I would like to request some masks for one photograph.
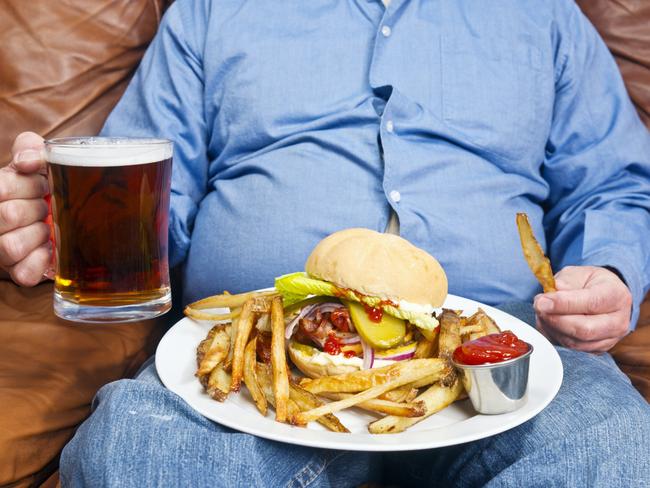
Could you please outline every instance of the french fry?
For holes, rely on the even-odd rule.
[[[270,334],[271,334],[270,314],[269,313],[265,313],[265,314],[260,315],[256,323],[255,327],[258,331],[263,332]]]
[[[438,354],[440,358],[451,359],[453,353],[457,347],[461,345],[460,330],[460,319],[456,313],[450,310],[445,309],[442,313],[440,319],[439,349]]]
[[[471,316],[468,320],[476,321],[481,324],[484,328],[487,334],[501,333],[501,330],[494,320],[480,307],[477,312]]]
[[[221,402],[225,401],[228,395],[230,389],[231,379],[230,375],[225,371],[222,365],[217,365],[210,374],[206,387],[207,393],[214,399]]]
[[[460,327],[460,335],[463,336],[468,335],[479,332],[484,332],[485,329],[484,329],[483,325],[475,324],[477,325],[467,325]]]
[[[373,399],[357,404],[356,407],[366,410],[382,414],[406,417],[416,417],[424,415],[426,411],[425,405],[421,402],[401,403],[378,399]],[[351,397],[353,394],[345,393],[323,393],[322,396],[334,400],[342,400]]]
[[[424,335],[418,340],[414,357],[415,359],[434,357],[437,349],[439,329],[437,327],[432,333],[432,338],[430,339],[424,336]]]
[[[258,380],[260,387],[266,398],[269,404],[276,408],[276,403],[272,384],[273,382],[271,369],[268,365],[258,362],[256,366],[256,371]],[[289,418],[291,418],[299,413],[300,409],[296,402],[290,399],[287,402],[287,414]],[[306,424],[296,424],[293,424],[303,426]]]
[[[319,400],[316,396],[305,390],[298,385],[294,384],[290,384],[290,399],[295,401],[301,411],[309,410],[323,405],[323,402]],[[331,431],[348,433],[350,432],[340,421],[334,414],[328,414],[317,419],[316,421]]]
[[[540,283],[545,293],[556,291],[556,287],[554,277],[549,259],[545,255],[539,243],[535,237],[531,227],[526,213],[517,213],[516,217],[516,221],[523,252],[529,267]]]
[[[197,347],[196,360],[197,364],[197,368],[199,367],[205,356],[209,348],[215,333],[219,327],[215,326],[210,329],[205,339],[202,340]]]
[[[397,362],[393,364],[378,368],[357,371],[339,375],[312,379],[306,378],[301,381],[301,386],[312,393],[317,394],[324,392],[347,393],[356,393],[386,383],[408,371],[420,369],[426,372],[416,379],[435,374],[441,374],[450,369],[446,360],[435,358],[427,359],[414,359],[407,361]],[[391,390],[405,383],[388,388]]]
[[[417,366],[407,367],[397,371],[385,382],[372,387],[345,399],[329,403],[314,409],[300,413],[295,417],[295,421],[299,424],[307,423],[318,418],[323,415],[336,412],[363,402],[377,397],[383,393],[392,389],[418,380],[437,371],[441,373],[448,367],[446,360],[435,359],[422,359],[407,361],[398,364],[402,364],[417,363]]]
[[[276,420],[280,422],[286,422],[288,417],[287,410],[287,403],[289,399],[289,384],[284,334],[285,330],[283,305],[281,297],[274,297],[271,303],[271,326],[272,330],[271,351],[271,361],[273,376],[273,388],[276,404]]]
[[[230,340],[231,346],[229,350],[228,354],[224,362],[224,369],[230,373],[232,369],[232,363],[234,347],[235,342],[237,335],[239,319],[238,317],[232,320],[230,330]],[[241,309],[237,309],[239,310],[239,315],[241,315]]]
[[[241,381],[243,376],[244,360],[244,352],[255,318],[254,314],[252,311],[253,302],[250,298],[245,303],[238,321],[236,337],[234,343],[232,362],[232,376],[231,391],[239,391],[241,386]]]
[[[438,383],[433,385],[415,399],[424,403],[426,408],[426,413],[419,417],[412,417],[410,418],[391,415],[370,423],[368,429],[370,433],[375,434],[395,433],[402,432],[411,426],[427,418],[437,412],[445,408],[456,400],[463,390],[461,382],[457,379],[451,386],[446,387]]]
[[[257,408],[263,416],[266,416],[268,407],[266,398],[260,387],[257,379],[256,366],[256,351],[257,339],[255,336],[248,344],[245,349],[244,356],[244,368],[243,373],[244,381],[255,403]]]
[[[253,312],[262,314],[266,314],[270,313],[271,298],[264,296],[257,297],[253,297],[253,303],[252,308]]]
[[[439,337],[438,352],[439,357],[444,358],[449,361],[451,361],[455,349],[461,345],[460,324],[460,317],[453,311],[444,309],[439,320],[441,324]],[[441,379],[441,383],[445,386],[451,386],[456,380],[457,373],[453,368],[451,374],[447,375]]]
[[[417,394],[417,390],[410,385],[405,385],[405,386],[393,389],[383,394],[378,397],[379,399],[397,403],[403,403],[408,402],[414,398]]]
[[[189,308],[196,310],[200,310],[214,308],[231,308],[242,307],[247,300],[251,298],[270,297],[279,294],[274,290],[268,290],[270,291],[256,292],[249,292],[233,295],[226,293],[212,296],[199,300],[188,305]]]
[[[494,320],[486,314],[483,309],[479,308],[474,314],[465,320],[465,325],[461,326],[461,337],[463,343],[467,341],[476,339],[488,334],[500,333],[500,329]]]
[[[188,317],[198,321],[205,321],[218,322],[227,320],[231,320],[238,316],[238,312],[218,313],[206,312],[199,310],[194,309],[188,306],[184,310],[184,314]]]
[[[201,376],[208,374],[227,357],[230,347],[230,325],[216,325],[210,331],[205,341],[202,342],[197,353],[197,359],[198,367],[196,375]]]

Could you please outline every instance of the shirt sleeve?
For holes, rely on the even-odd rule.
[[[170,266],[175,266],[184,260],[188,252],[193,224],[198,206],[206,191],[208,165],[207,154],[207,133],[203,99],[204,87],[202,56],[207,14],[205,3],[180,0],[173,3],[163,18],[157,34],[148,49],[135,75],[122,98],[109,117],[102,130],[102,135],[112,136],[159,137],[174,141],[174,156],[172,174],[169,224],[169,252]]]
[[[556,96],[551,130],[542,173],[549,186],[545,222],[551,259],[557,269],[570,265],[611,266],[620,272],[633,295],[632,329],[636,324],[640,305],[650,281],[650,134],[640,120],[629,98],[616,65],[606,46],[590,23],[572,2],[565,2],[571,5],[571,12],[563,18],[557,33],[556,62]]]

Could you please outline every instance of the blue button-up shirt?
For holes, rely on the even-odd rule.
[[[233,292],[272,285],[275,276],[302,269],[310,250],[324,236],[339,229],[358,226],[384,231],[392,210],[398,214],[402,236],[436,256],[448,274],[450,292],[492,304],[515,300],[530,300],[540,289],[523,258],[515,223],[515,212],[527,212],[556,269],[572,264],[611,265],[620,271],[633,292],[636,311],[650,280],[650,138],[629,101],[614,61],[591,25],[570,0],[393,0],[386,9],[380,0],[239,1],[177,0],[169,9],[130,86],[104,127],[104,134],[164,136],[175,141],[170,230],[172,264],[184,263],[185,300],[192,300],[227,289]]]

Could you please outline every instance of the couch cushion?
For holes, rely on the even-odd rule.
[[[21,480],[27,485],[38,480],[38,476],[48,474],[42,470],[48,466],[54,469],[59,452],[72,435],[76,427],[89,413],[91,399],[101,386],[111,381],[132,375],[153,351],[164,330],[163,319],[130,324],[108,325],[75,324],[57,319],[52,312],[52,283],[45,283],[33,288],[21,288],[9,282],[0,282],[0,403],[2,410],[0,421],[0,485]]]
[[[163,10],[170,0],[69,0],[62,2],[47,0],[4,0],[0,5],[0,121],[0,167],[10,159],[9,153],[13,139],[19,132],[30,130],[47,137],[67,135],[92,135],[98,132],[108,114],[123,92],[148,44],[155,33]]]
[[[650,3],[646,0],[578,0],[577,2],[585,14],[589,18],[601,35],[615,57],[623,76],[627,89],[645,124],[650,128],[650,27]]]
[[[7,163],[15,134],[29,129],[48,137],[63,135],[96,134],[110,111],[121,95],[156,30],[168,0],[69,0],[62,2],[47,0],[4,0],[0,5],[0,165]],[[44,284],[32,289],[21,289],[8,282],[0,282],[0,432],[0,485],[32,486],[41,481],[55,468],[59,451],[89,411],[90,401],[99,387],[108,382],[132,374],[152,351],[164,329],[153,322],[112,326],[72,325],[56,319],[52,313],[51,284]]]

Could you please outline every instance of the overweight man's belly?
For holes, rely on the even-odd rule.
[[[224,181],[202,201],[195,223],[189,254],[184,273],[184,302],[191,301],[226,290],[236,292],[273,286],[274,277],[303,269],[307,257],[318,241],[330,233],[348,227],[365,227],[380,231],[386,230],[391,208],[381,190],[358,192],[347,191],[345,196],[304,186],[282,189],[293,193],[293,199],[282,198],[275,186],[263,180],[254,183],[255,190],[243,195],[240,188],[250,186],[244,182]],[[432,207],[398,209],[401,235],[434,255],[442,264],[448,276],[450,293],[472,298],[490,304],[531,299],[538,291],[537,284],[522,256],[514,220],[515,211],[525,210],[526,200],[494,195],[479,204],[470,201],[465,207],[461,201],[439,201]],[[333,198],[345,198],[345,206],[324,203]],[[539,223],[542,217],[531,207],[531,221]],[[537,225],[536,231],[539,236],[542,231]]]

